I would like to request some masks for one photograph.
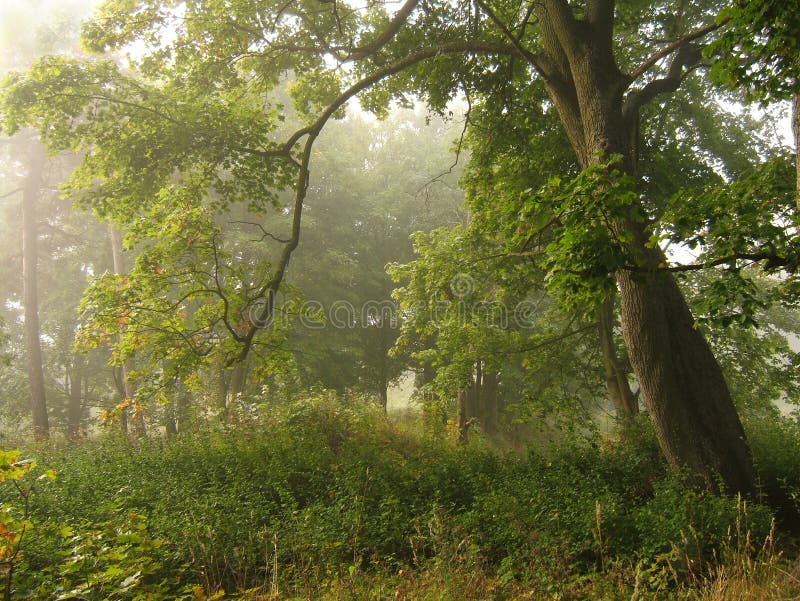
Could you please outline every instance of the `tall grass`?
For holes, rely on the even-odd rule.
[[[104,575],[105,597],[83,592],[79,599],[240,599],[252,601],[270,599],[799,599],[798,566],[769,506],[687,490],[660,462],[652,433],[644,426],[625,442],[585,440],[522,454],[499,454],[478,441],[464,447],[398,429],[377,412],[356,402],[322,393],[283,407],[272,407],[246,427],[197,433],[172,440],[133,441],[110,438],[36,451],[41,466],[58,470],[58,479],[38,488],[31,507],[35,526],[19,568],[15,599],[55,599],[85,584],[89,576],[71,569],[78,561]],[[783,454],[773,477],[798,466]]]

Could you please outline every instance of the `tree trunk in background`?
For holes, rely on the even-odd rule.
[[[192,417],[191,412],[191,395],[187,390],[183,389],[177,399],[176,406],[177,416],[177,430],[180,432],[188,432],[191,428]]]
[[[164,417],[165,432],[168,437],[172,437],[178,435],[178,429],[176,400],[173,398],[165,408]]]
[[[796,200],[798,209],[800,209],[800,92],[793,95],[792,104],[792,126],[794,138],[796,158]]]
[[[476,423],[480,425],[482,432],[488,436],[494,436],[497,432],[499,411],[498,382],[497,372],[487,371],[483,362],[479,360],[475,363],[474,367],[472,383],[458,392],[456,420],[459,440],[463,442],[467,441],[469,428]]]
[[[123,396],[123,400],[127,402],[126,406],[122,409],[121,419],[123,432],[127,433],[129,423],[131,424],[135,435],[140,437],[146,434],[143,411],[139,408],[132,405],[134,397],[134,390],[128,376],[128,367],[124,362],[119,368],[119,377],[118,388]],[[114,274],[121,275],[127,273],[124,262],[121,231],[112,224],[109,224],[109,235],[111,244]]]
[[[468,438],[469,421],[468,410],[468,398],[469,394],[468,389],[459,389],[457,396],[457,409],[456,422],[458,434],[458,441],[462,443],[466,443]]]
[[[499,417],[498,377],[496,372],[484,370],[481,395],[482,405],[482,412],[481,421],[484,432],[490,436],[494,436],[498,433]]]
[[[245,389],[246,385],[248,366],[246,361],[235,364],[231,370],[227,388],[226,401],[228,411],[238,399],[239,400]]]
[[[24,333],[26,353],[26,365],[29,383],[31,412],[34,437],[39,441],[49,437],[49,428],[42,360],[38,306],[38,237],[37,204],[41,191],[46,154],[42,145],[36,140],[32,140],[29,146],[28,172],[23,191],[22,207],[23,285]]]
[[[121,432],[126,436],[129,432],[129,410],[127,406],[127,389],[124,384],[122,368],[118,366],[114,366],[112,370],[115,387],[116,387],[121,399],[121,401],[124,405],[119,412],[119,420]]]
[[[622,424],[627,423],[638,414],[638,401],[631,389],[627,377],[627,371],[618,356],[614,336],[616,321],[614,314],[614,298],[610,296],[603,303],[598,311],[598,331],[603,360],[606,386],[611,400],[614,406],[617,421]]]
[[[754,468],[744,432],[720,367],[693,318],[673,275],[659,268],[666,259],[660,249],[648,248],[649,236],[645,224],[630,217],[612,224],[619,239],[628,240],[627,249],[637,271],[621,270],[614,275],[620,291],[623,335],[631,362],[664,455],[673,467],[689,470],[692,479],[715,491],[720,476],[728,492],[752,493],[754,489]],[[614,2],[594,2],[580,21],[565,0],[544,0],[534,9],[541,25],[543,49],[548,60],[541,63],[547,88],[582,169],[603,162],[613,155],[622,155],[617,168],[636,176],[639,108],[623,95],[631,80],[617,68],[613,50]],[[630,214],[647,214],[643,207],[633,206]],[[669,92],[669,88],[663,85],[658,91]]]
[[[229,378],[228,369],[219,363],[217,366],[216,393],[216,401],[218,409],[218,418],[223,422],[227,420],[228,414],[228,384]]]
[[[379,401],[384,413],[388,413],[388,383],[384,377],[382,382],[379,386]]]
[[[382,321],[378,327],[380,327],[380,359],[378,379],[378,386],[379,400],[384,411],[384,413],[388,413],[388,402],[389,372],[390,370],[388,353],[391,348],[392,344],[389,337],[390,325]]]
[[[82,418],[83,403],[82,388],[84,370],[83,359],[80,355],[74,354],[69,373],[69,394],[68,417],[68,436],[73,439],[78,439],[81,435],[80,429]]]

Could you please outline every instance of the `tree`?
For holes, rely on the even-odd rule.
[[[533,210],[519,223],[524,236],[535,241],[537,231],[551,228],[552,241],[543,249],[552,287],[599,300],[619,289],[623,334],[629,358],[666,458],[712,488],[718,473],[729,492],[753,490],[753,469],[746,440],[721,369],[689,310],[663,251],[658,246],[661,211],[648,199],[638,166],[641,128],[647,105],[674,92],[701,64],[701,46],[725,24],[712,20],[725,3],[642,4],[595,0],[572,4],[564,0],[524,3],[424,3],[408,0],[391,16],[376,4],[368,8],[311,2],[269,3],[247,1],[183,3],[143,0],[135,4],[110,0],[85,30],[85,44],[95,50],[119,49],[140,39],[148,49],[125,70],[106,60],[82,62],[50,57],[7,82],[2,107],[4,127],[12,131],[26,123],[37,125],[51,146],[86,148],[85,161],[72,177],[71,190],[124,224],[163,213],[175,221],[177,204],[194,216],[210,198],[216,207],[246,201],[265,211],[276,198],[272,190],[293,187],[292,227],[276,260],[230,288],[219,276],[216,236],[201,236],[206,268],[196,269],[193,276],[168,282],[179,299],[188,291],[205,317],[188,328],[176,325],[170,343],[197,353],[220,348],[228,361],[241,360],[272,327],[277,298],[293,251],[297,246],[315,139],[351,98],[361,94],[364,105],[382,114],[392,97],[406,102],[410,93],[421,94],[434,110],[444,110],[449,99],[464,92],[477,100],[504,94],[504,81],[543,89],[556,112],[582,174],[526,194]],[[298,76],[291,93],[305,125],[278,141],[269,135],[279,126],[282,107],[271,102],[270,93],[290,70]],[[185,250],[190,242],[183,228],[166,234]],[[150,308],[178,312],[184,309],[172,303]],[[641,34],[654,31],[656,42]]]
[[[96,257],[91,257],[91,228],[86,220],[70,212],[68,202],[58,203],[53,192],[58,180],[77,164],[64,157],[49,158],[34,131],[26,130],[18,136],[4,142],[1,177],[11,189],[4,195],[11,200],[20,192],[20,211],[8,210],[3,235],[4,239],[2,277],[8,283],[3,300],[12,312],[20,305],[24,313],[25,360],[35,436],[41,437],[64,417],[69,432],[74,436],[79,431],[81,417],[85,408],[87,378],[80,367],[85,363],[72,349],[77,323],[75,308],[85,283],[86,270],[96,267]],[[0,66],[3,70],[29,64],[34,57],[44,52],[71,52],[77,44],[79,19],[88,7],[78,0],[61,3],[56,8],[47,0],[36,0],[29,3],[4,6],[0,9],[6,44],[0,48]],[[16,374],[12,366],[5,375],[13,380]],[[12,344],[20,348],[21,334]],[[15,399],[7,397],[3,400],[12,405]],[[16,243],[22,250],[13,248],[10,244]],[[27,173],[20,184],[20,173]],[[82,236],[74,231],[83,227]]]
[[[38,265],[39,261],[37,207],[42,186],[44,165],[46,159],[44,149],[33,137],[28,146],[28,173],[24,185],[22,203],[23,289],[23,299],[26,358],[34,436],[38,439],[46,439],[49,435],[49,427],[42,360],[39,320]]]
[[[392,283],[385,270],[388,262],[409,260],[412,256],[411,233],[430,230],[433,226],[452,222],[463,196],[455,187],[456,173],[447,173],[454,160],[449,152],[451,126],[460,131],[459,125],[436,119],[426,127],[426,115],[419,111],[397,111],[384,122],[370,123],[356,113],[330,126],[319,145],[314,170],[322,175],[309,191],[302,243],[294,254],[287,278],[326,315],[324,320],[301,323],[289,340],[305,382],[343,391],[353,387],[371,394],[386,408],[389,385],[407,369],[407,357],[388,354],[398,336],[400,317],[391,301]]]

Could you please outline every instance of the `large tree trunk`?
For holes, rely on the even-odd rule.
[[[645,275],[622,272],[617,277],[622,299],[623,331],[632,365],[636,374],[662,450],[670,464],[689,469],[694,478],[710,489],[717,490],[718,477],[729,492],[751,493],[754,487],[754,471],[745,435],[721,369],[699,329],[671,273],[655,273]],[[650,254],[664,258],[656,248]]]
[[[32,140],[29,148],[28,167],[29,171],[24,186],[22,204],[23,232],[23,288],[24,334],[26,353],[26,364],[29,383],[31,412],[34,437],[38,440],[45,439],[49,436],[49,428],[42,361],[39,318],[38,313],[38,239],[37,202],[41,191],[44,165],[46,160],[44,148],[38,141]]]
[[[751,493],[754,488],[754,469],[743,429],[721,370],[700,330],[694,327],[694,320],[672,274],[659,268],[666,262],[662,251],[648,247],[649,236],[644,224],[633,219],[620,219],[613,227],[632,239],[627,249],[635,263],[636,273],[622,269],[615,277],[620,291],[623,334],[629,357],[663,452],[670,464],[679,469],[688,469],[693,479],[716,491],[718,477],[729,492]],[[635,176],[637,138],[638,104],[625,104],[623,95],[631,80],[616,67],[613,51],[614,2],[589,2],[584,19],[578,20],[565,0],[544,0],[536,10],[542,27],[544,49],[547,59],[541,63],[546,85],[582,168],[597,164],[616,154],[623,156],[618,168]],[[657,92],[670,91],[665,84]]]

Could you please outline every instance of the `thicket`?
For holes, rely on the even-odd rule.
[[[748,429],[762,479],[763,497],[758,502],[691,491],[666,469],[646,421],[637,424],[624,443],[598,437],[538,446],[523,454],[495,451],[476,437],[468,446],[430,439],[394,425],[362,401],[319,393],[281,407],[261,406],[258,412],[241,413],[239,424],[176,437],[136,440],[108,437],[77,443],[34,448],[4,457],[2,490],[5,528],[0,528],[3,579],[13,578],[13,599],[388,599],[497,599],[792,598],[800,594],[797,566],[780,554],[791,542],[792,517],[800,511],[800,425],[786,418],[750,418]]]

